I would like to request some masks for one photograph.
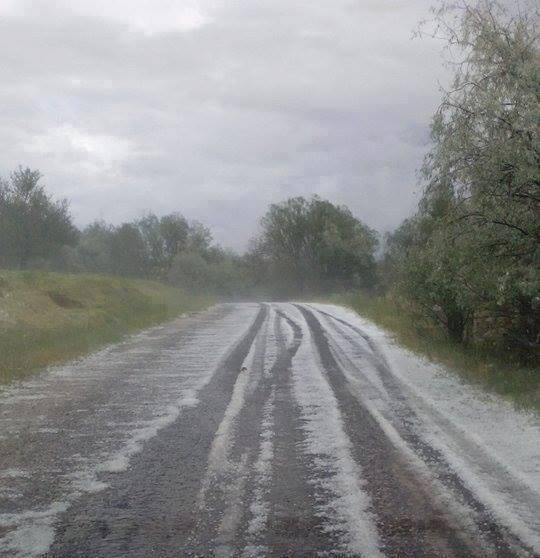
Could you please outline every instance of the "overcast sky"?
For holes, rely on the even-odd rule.
[[[63,0],[0,0],[0,175],[5,176],[19,164],[42,170],[45,185],[56,196],[69,198],[76,224],[82,226],[99,217],[117,224],[151,211],[161,214],[176,211],[210,226],[218,243],[243,250],[268,204],[292,196],[317,194],[332,201],[347,204],[358,218],[380,231],[390,230],[413,211],[417,198],[417,170],[428,145],[428,125],[439,99],[439,81],[445,82],[439,42],[410,38],[417,21],[428,17],[432,0]]]

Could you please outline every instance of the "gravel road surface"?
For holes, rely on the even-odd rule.
[[[382,557],[533,557],[540,553],[540,429],[537,415],[515,410],[507,403],[460,382],[456,377],[397,346],[386,333],[351,312],[337,306],[284,303],[227,304],[153,328],[71,364],[49,370],[0,391],[0,557],[98,558],[197,557],[309,557],[313,556]]]

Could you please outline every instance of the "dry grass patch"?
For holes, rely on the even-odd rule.
[[[50,364],[57,363],[85,354],[105,344],[119,340],[126,334],[164,321],[182,313],[206,308],[214,302],[210,297],[189,295],[178,289],[155,282],[94,275],[69,275],[34,271],[28,272],[0,271],[0,381],[5,382]]]

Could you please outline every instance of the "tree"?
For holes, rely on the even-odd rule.
[[[426,157],[422,171],[425,188],[417,215],[400,229],[392,240],[397,282],[406,296],[437,321],[444,317],[449,336],[458,341],[462,340],[468,326],[501,336],[507,345],[514,342],[526,347],[539,346],[540,336],[540,159],[540,53],[538,39],[538,9],[513,13],[494,0],[480,0],[476,2],[443,3],[435,11],[436,35],[443,38],[455,58],[450,61],[455,73],[451,89],[443,92],[443,99],[431,126],[433,146]]]
[[[164,249],[169,268],[175,256],[186,249],[188,240],[189,230],[189,225],[186,219],[178,213],[163,216],[160,221],[160,233],[164,243]]]
[[[187,251],[179,254],[175,257],[170,271],[168,276],[169,281],[188,290],[201,292],[214,290],[213,274],[210,266],[200,253]]]
[[[124,276],[145,277],[148,269],[146,248],[144,240],[137,226],[132,223],[125,223],[114,231],[111,241],[111,255],[114,273]]]
[[[0,261],[5,265],[25,268],[33,261],[50,259],[56,255],[64,245],[72,245],[76,243],[79,233],[72,223],[67,200],[54,201],[40,184],[41,175],[39,171],[21,167],[12,173],[9,180],[0,182]]]
[[[163,277],[169,264],[167,256],[165,239],[163,237],[160,219],[154,214],[149,213],[134,223],[137,228],[144,245],[144,249],[145,255],[144,259],[145,271],[145,276],[153,276],[157,278]]]
[[[270,261],[278,276],[295,290],[301,292],[353,287],[371,287],[375,279],[375,268],[374,253],[377,242],[375,233],[352,215],[347,208],[336,206],[317,197],[307,200],[299,196],[271,206],[262,220],[262,234],[256,250],[265,255]]]
[[[212,233],[208,228],[198,221],[193,221],[189,223],[187,243],[186,249],[202,254],[206,253],[210,248],[212,241]]]
[[[388,238],[386,258],[392,264],[386,268],[392,270],[394,285],[405,298],[414,303],[414,310],[425,317],[442,326],[452,341],[459,343],[463,342],[474,318],[474,303],[470,292],[463,285],[463,274],[467,265],[468,249],[463,236],[453,236],[445,225],[445,220],[450,200],[440,200],[430,208],[407,220]]]
[[[469,239],[471,261],[466,272],[466,288],[473,293],[481,293],[491,301],[491,313],[503,316],[509,325],[508,332],[516,341],[527,344],[540,342],[540,284],[538,270],[540,266],[540,51],[538,37],[538,8],[514,14],[497,2],[484,0],[475,4],[463,4],[457,29],[446,23],[456,9],[443,4],[437,15],[442,29],[446,30],[448,40],[459,47],[463,57],[457,66],[452,90],[446,92],[433,124],[434,148],[427,158],[424,170],[428,183],[426,198],[435,195],[442,184],[451,183],[455,200],[454,209],[448,225],[454,235],[459,234]]]
[[[115,227],[102,221],[96,221],[89,225],[82,231],[77,248],[80,264],[83,270],[100,273],[114,273],[113,255],[112,252],[113,238],[115,234]]]

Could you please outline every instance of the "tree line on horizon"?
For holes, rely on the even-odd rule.
[[[214,242],[210,229],[198,221],[190,221],[178,212],[159,217],[151,213],[117,226],[98,220],[79,231],[73,224],[67,200],[54,200],[40,183],[40,171],[20,167],[6,180],[0,178],[0,267],[20,269],[44,269],[75,273],[79,272],[98,273],[165,281],[190,290],[209,291],[225,297],[259,296],[280,297],[358,288],[370,288],[375,284],[376,266],[374,254],[377,243],[377,234],[354,217],[347,208],[337,206],[316,196],[309,200],[299,197],[271,205],[261,222],[261,234],[252,240],[249,250],[243,255],[224,249]]]
[[[389,297],[414,320],[438,328],[456,343],[481,343],[524,355],[524,359],[538,357],[540,338],[540,58],[537,9],[511,14],[500,4],[490,0],[480,0],[476,3],[442,4],[434,13],[436,32],[459,56],[452,62],[454,77],[451,89],[445,92],[431,125],[431,145],[421,170],[423,194],[416,212],[385,238],[383,254],[377,258],[378,234],[352,215],[349,209],[318,198],[293,198],[270,206],[261,221],[260,232],[244,255],[235,254],[216,245],[208,228],[177,213],[159,217],[153,214],[116,226],[98,221],[80,231],[73,226],[66,201],[54,201],[40,184],[40,172],[20,168],[0,184],[0,266],[20,268],[37,267],[74,272],[96,272],[163,280],[188,289],[205,288],[223,297],[253,297],[284,298],[360,290]]]

